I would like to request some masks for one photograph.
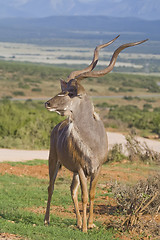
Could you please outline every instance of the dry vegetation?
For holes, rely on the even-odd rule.
[[[127,142],[126,147],[128,151],[128,157],[124,157],[121,145],[115,145],[111,151],[110,149],[108,160],[113,162],[114,160],[122,163],[123,165],[124,158],[133,164],[139,164],[138,170],[142,162],[146,164],[157,164],[157,171],[153,176],[150,172],[147,179],[141,179],[136,183],[131,182],[125,183],[121,181],[114,181],[110,183],[110,188],[116,200],[117,206],[116,212],[120,215],[119,219],[113,218],[106,221],[106,224],[108,228],[112,227],[117,230],[121,232],[125,232],[126,230],[132,235],[140,235],[142,239],[158,239],[158,236],[160,236],[160,175],[159,171],[160,161],[160,154],[155,152],[148,148],[147,144],[140,144],[136,139],[134,135],[130,135],[126,137]]]
[[[131,232],[136,232],[144,237],[151,237],[155,239],[160,235],[160,174],[158,174],[151,176],[146,180],[142,180],[133,186],[125,185],[121,183],[117,183],[112,186],[112,191],[116,199],[119,213],[124,216],[119,220],[115,222],[110,223],[110,226],[115,227],[121,231],[127,230]],[[109,227],[109,223],[108,226]]]
[[[148,147],[146,143],[140,144],[140,142],[136,139],[134,135],[131,134],[126,137],[127,142],[126,147],[128,151],[128,157],[131,162],[134,162],[139,161],[143,162],[147,164],[151,164],[153,163],[159,165],[160,165],[160,154],[152,150]]]

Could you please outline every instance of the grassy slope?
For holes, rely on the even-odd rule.
[[[0,190],[0,232],[14,233],[28,239],[95,239],[114,239],[112,231],[108,231],[102,226],[98,222],[97,224],[100,228],[88,231],[88,234],[84,234],[80,231],[72,227],[71,225],[75,225],[76,223],[75,219],[61,218],[55,215],[51,214],[51,222],[49,227],[44,226],[43,223],[44,215],[40,214],[37,214],[27,210],[27,208],[45,207],[47,198],[47,187],[49,181],[26,176],[21,177],[12,175],[5,174],[4,176],[0,175],[0,183],[1,181]],[[58,206],[62,206],[66,209],[68,205],[72,204],[70,195],[69,186],[69,179],[57,178],[53,199],[54,205]]]
[[[59,79],[66,79],[69,74],[73,69],[64,68],[60,67],[55,67],[48,65],[32,64],[28,63],[8,62],[0,61],[0,97],[7,97],[5,96],[26,98],[35,97],[50,97],[55,95],[60,89],[59,83]],[[123,95],[127,94],[132,95],[136,95],[143,94],[149,91],[150,93],[155,92],[160,92],[160,88],[155,83],[159,81],[158,77],[149,76],[145,75],[129,74],[112,73],[97,79],[92,79],[90,78],[84,81],[83,83],[90,95],[96,95],[100,96],[107,95]],[[83,67],[78,65],[76,69],[80,69]],[[113,92],[109,88],[114,88]],[[132,87],[132,93],[130,90]]]
[[[52,201],[52,205],[59,207],[63,207],[64,211],[62,217],[52,213],[50,225],[49,227],[43,226],[44,214],[35,210],[39,208],[45,211],[47,196],[47,191],[48,181],[43,174],[40,180],[34,177],[30,177],[29,174],[25,176],[17,176],[5,173],[5,175],[0,174],[0,232],[10,233],[22,236],[22,238],[33,239],[83,239],[119,239],[113,236],[118,232],[110,230],[106,230],[104,224],[101,223],[114,213],[110,213],[107,210],[111,204],[113,196],[109,189],[109,182],[116,180],[133,184],[140,179],[143,179],[157,171],[157,167],[154,166],[139,164],[121,163],[111,164],[103,165],[102,173],[97,186],[97,192],[96,196],[95,207],[106,206],[103,210],[102,215],[96,215],[98,229],[90,230],[85,234],[72,226],[76,224],[75,215],[71,214],[70,217],[65,216],[65,210],[67,213],[69,206],[74,206],[71,199],[69,187],[71,182],[70,175],[65,175],[69,173],[62,173],[63,178],[59,176],[56,181],[55,188]],[[20,167],[25,165],[34,166],[43,164],[47,164],[47,161],[40,161],[37,160],[33,161],[29,161],[25,163],[9,163],[13,167]],[[1,168],[4,163],[0,163]],[[99,219],[103,216],[103,221]],[[36,211],[31,211],[32,208]],[[118,216],[116,212],[115,213]]]

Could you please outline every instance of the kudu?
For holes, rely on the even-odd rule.
[[[101,170],[102,165],[107,159],[107,135],[103,124],[99,117],[95,112],[91,101],[80,82],[83,78],[92,77],[97,77],[102,76],[110,72],[114,66],[119,53],[126,48],[140,44],[146,41],[146,40],[122,45],[115,51],[108,67],[99,71],[92,71],[95,67],[98,61],[98,56],[99,50],[113,43],[119,36],[116,37],[116,38],[106,44],[100,45],[95,49],[92,63],[86,68],[82,70],[73,72],[68,76],[67,81],[61,80],[61,89],[62,91],[45,103],[45,107],[50,111],[56,112],[63,116],[67,116],[67,118],[56,126],[51,133],[49,161],[49,173],[50,181],[48,189],[48,200],[45,218],[45,224],[49,224],[49,218],[51,198],[53,193],[54,185],[59,168],[63,165],[68,169],[73,172],[73,178],[71,186],[71,193],[74,204],[77,220],[77,226],[82,229],[83,232],[87,232],[87,219],[86,214],[88,198],[87,183],[87,178],[90,177],[90,183],[89,196],[90,204],[88,224],[88,228],[92,228],[95,226],[93,222],[93,208],[96,184]],[[81,187],[82,199],[83,217],[80,215],[78,203],[78,191],[79,183]]]

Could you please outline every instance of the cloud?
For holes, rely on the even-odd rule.
[[[96,0],[75,0],[76,3],[78,1],[82,3],[89,3],[98,1]],[[108,1],[109,2],[113,2],[118,3],[116,2],[121,2],[124,0],[106,0],[106,5]],[[53,0],[53,1],[54,1],[55,0]],[[101,0],[100,1],[101,3]]]
[[[88,3],[98,1],[96,0],[78,0],[79,2],[84,3]],[[75,2],[76,2],[76,1],[75,0]]]
[[[75,6],[75,2],[78,0],[66,0],[68,1],[60,0],[49,0],[54,10],[56,10],[60,13],[62,14],[62,13],[66,14],[68,11],[69,10],[73,10],[71,9]]]
[[[111,0],[116,3],[123,2],[123,0]]]
[[[9,3],[10,6],[14,6],[17,7],[21,6],[30,1],[31,0],[10,0]]]
[[[52,5],[52,6],[56,6],[60,4],[62,4],[62,0],[50,0],[50,1]]]

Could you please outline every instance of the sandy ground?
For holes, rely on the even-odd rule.
[[[7,149],[0,149],[0,162],[7,161],[24,161],[38,159],[48,159],[49,151],[47,150],[39,150],[41,151],[35,150],[25,150]],[[109,132],[107,132],[109,145],[109,149],[110,149],[116,144],[122,144],[124,148],[124,152],[127,154],[125,148],[126,141],[125,136],[119,133]],[[139,137],[137,137],[137,140],[141,143],[143,144],[145,142],[151,150],[153,150],[157,152],[160,152],[160,142],[155,140],[151,140]]]
[[[116,144],[122,144],[122,145],[124,149],[125,154],[127,154],[125,147],[126,143],[126,139],[124,135],[120,133],[111,132],[107,132],[108,137],[109,149],[110,149]],[[136,137],[137,141],[142,145],[146,144],[150,149],[151,150],[152,150],[156,152],[160,153],[160,141],[157,140],[153,140],[140,137]]]

